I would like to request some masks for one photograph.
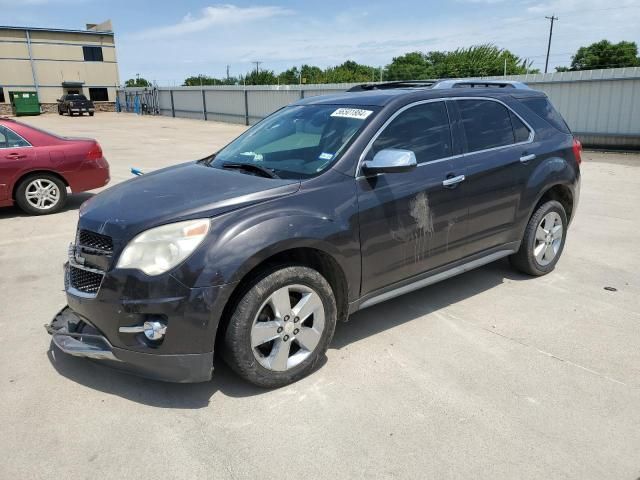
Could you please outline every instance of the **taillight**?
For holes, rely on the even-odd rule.
[[[103,155],[103,154],[102,150],[100,146],[97,142],[92,146],[87,154],[86,159],[89,160],[98,160],[102,159]]]
[[[573,143],[573,151],[575,159],[577,164],[580,165],[582,161],[581,157],[582,153],[582,145],[580,141],[576,138],[574,138]]]

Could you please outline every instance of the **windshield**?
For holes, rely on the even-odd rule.
[[[299,179],[312,177],[326,170],[339,158],[349,143],[358,133],[374,111],[372,107],[356,108],[332,105],[286,106],[246,132],[216,154],[211,166],[222,168],[247,164],[271,171],[278,177]]]

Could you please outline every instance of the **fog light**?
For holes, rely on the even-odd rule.
[[[161,340],[164,336],[166,332],[167,327],[164,322],[156,321],[145,321],[143,327],[145,336],[150,340],[156,341]]]

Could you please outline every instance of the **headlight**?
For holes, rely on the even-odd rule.
[[[150,229],[136,236],[126,247],[120,257],[116,268],[133,268],[138,269],[151,276],[162,274],[179,264],[193,252],[204,239],[210,228],[210,219],[199,219],[170,224]]]

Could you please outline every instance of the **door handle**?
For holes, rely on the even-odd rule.
[[[443,186],[447,187],[454,186],[464,181],[466,176],[462,175],[458,175],[450,178],[445,179],[442,183]]]
[[[528,162],[533,160],[537,157],[536,156],[535,154],[528,154],[520,157],[520,162],[524,163],[528,163]]]
[[[7,158],[12,159],[16,159],[25,158],[26,156],[27,155],[16,153],[10,153],[6,155]]]

